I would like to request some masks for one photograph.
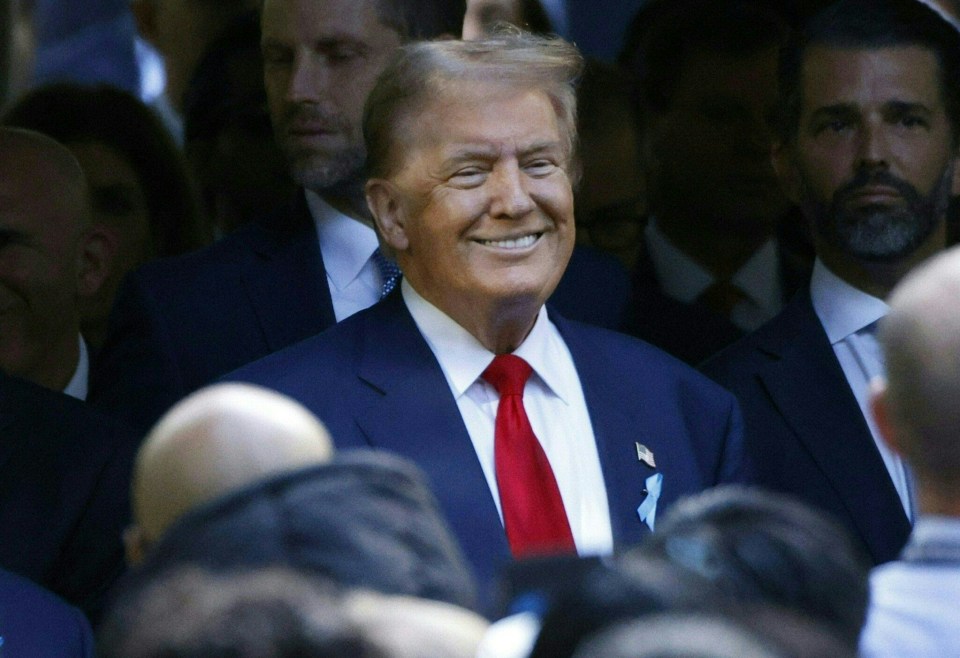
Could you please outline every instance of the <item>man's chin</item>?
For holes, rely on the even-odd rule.
[[[363,156],[358,157],[346,157],[334,158],[312,154],[293,158],[290,167],[291,175],[295,182],[305,188],[319,193],[326,192],[355,192],[361,188],[365,177],[363,173]]]

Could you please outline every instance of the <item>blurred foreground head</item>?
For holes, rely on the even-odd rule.
[[[128,533],[128,559],[135,563],[141,560],[146,549],[163,535],[169,526],[187,511],[202,503],[270,476],[328,461],[333,453],[332,440],[323,425],[307,410],[292,400],[269,390],[245,384],[221,384],[202,389],[177,404],[154,426],[139,451],[133,476],[132,491],[134,526]]]

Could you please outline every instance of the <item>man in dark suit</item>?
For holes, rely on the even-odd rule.
[[[781,257],[782,244],[775,234],[778,221],[792,208],[777,181],[769,156],[773,136],[770,121],[776,103],[778,50],[790,33],[785,18],[765,0],[671,0],[646,3],[633,21],[621,60],[637,75],[636,108],[646,145],[641,151],[646,178],[649,216],[644,229],[644,247],[635,270],[627,331],[695,365],[775,316],[792,290]]]
[[[832,513],[848,526],[876,563],[895,558],[906,539],[915,507],[911,476],[898,456],[881,443],[866,410],[868,381],[884,372],[874,333],[887,308],[885,299],[898,280],[916,264],[945,247],[945,212],[952,189],[957,187],[957,146],[960,130],[960,35],[924,4],[906,0],[843,0],[814,17],[784,55],[781,67],[781,140],[774,150],[774,162],[787,190],[802,208],[812,227],[818,257],[810,284],[772,322],[708,363],[704,371],[737,394],[744,412],[748,450],[757,463],[760,483],[790,493]]]
[[[129,519],[129,482],[135,445],[129,432],[75,399],[0,373],[0,516],[0,566],[29,578],[96,617],[105,591],[123,569],[122,531]]]
[[[266,0],[260,13],[266,89],[275,136],[286,156],[292,176],[302,188],[291,208],[241,229],[209,249],[177,259],[151,264],[130,278],[117,300],[110,335],[92,379],[91,402],[144,431],[178,399],[233,369],[318,332],[377,301],[392,276],[389,262],[383,258],[363,194],[365,154],[360,129],[363,102],[390,55],[407,40],[459,33],[464,3],[444,0]],[[618,324],[627,286],[623,273],[611,264],[584,253],[579,260],[584,266],[563,296],[569,308],[585,307],[588,320]]]
[[[498,567],[510,558],[550,552],[604,553],[639,541],[654,524],[657,508],[691,492],[742,477],[739,414],[731,396],[674,359],[635,339],[565,319],[544,306],[564,271],[574,244],[572,185],[576,165],[573,81],[582,61],[570,44],[527,36],[506,36],[488,41],[423,43],[406,46],[372,91],[365,110],[364,133],[372,176],[365,191],[379,230],[404,273],[401,286],[379,304],[318,335],[239,370],[229,377],[272,386],[302,402],[322,419],[339,446],[372,446],[398,452],[425,469],[444,512],[482,584],[488,588]]]

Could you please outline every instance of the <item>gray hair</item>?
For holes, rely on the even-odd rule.
[[[483,40],[469,41],[452,40],[411,43],[401,48],[393,61],[380,75],[366,102],[363,120],[363,130],[367,153],[367,170],[373,178],[388,175],[395,164],[391,159],[405,117],[420,110],[432,99],[442,96],[463,82],[489,83],[522,89],[540,89],[548,96],[557,114],[563,139],[575,178],[576,146],[577,139],[575,86],[583,67],[583,58],[573,45],[561,39],[537,36],[512,29]]]

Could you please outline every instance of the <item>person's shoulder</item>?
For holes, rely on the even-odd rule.
[[[238,368],[220,379],[227,381],[244,381],[249,383],[274,385],[317,377],[328,380],[352,364],[358,357],[358,347],[369,328],[372,319],[381,309],[373,307],[361,311],[317,333]]]
[[[727,385],[733,380],[740,380],[765,364],[780,359],[786,349],[798,347],[798,343],[811,337],[802,335],[812,330],[811,318],[816,319],[807,293],[803,292],[797,294],[777,315],[756,330],[748,334],[711,357],[699,366],[699,370],[715,380]]]
[[[12,655],[93,656],[93,640],[89,624],[81,612],[52,593],[24,578],[0,569],[0,635],[3,639],[3,645]]]
[[[591,362],[597,367],[586,367],[591,372],[605,372],[617,381],[620,388],[627,390],[631,388],[652,389],[660,391],[676,390],[676,386],[683,386],[685,391],[699,391],[708,396],[722,398],[730,396],[727,391],[691,366],[653,345],[633,336],[567,319],[554,314],[553,319],[578,363],[578,370],[583,370],[584,360]]]
[[[109,447],[116,442],[127,442],[132,433],[126,426],[83,402],[60,392],[53,391],[24,380],[0,374],[0,412],[9,416],[13,427],[28,426],[35,441],[40,435],[68,446],[78,439],[91,446]]]

